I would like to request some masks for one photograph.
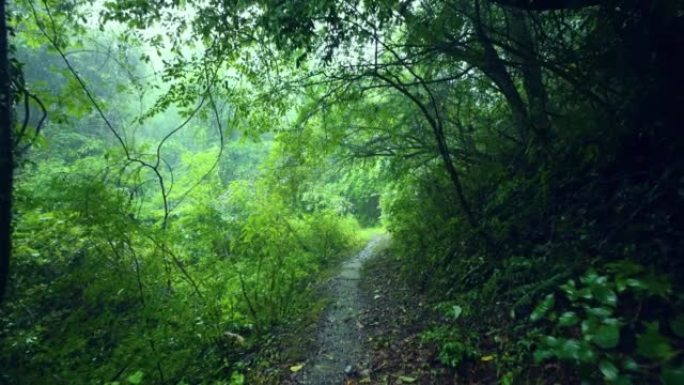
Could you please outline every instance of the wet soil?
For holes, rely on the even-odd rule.
[[[362,331],[363,349],[368,353],[368,365],[366,371],[368,375],[349,380],[347,384],[393,385],[410,384],[433,385],[462,383],[457,381],[458,375],[451,369],[445,367],[439,363],[437,348],[434,344],[425,342],[422,336],[425,330],[429,329],[439,316],[433,309],[428,300],[409,286],[405,279],[407,275],[401,273],[401,264],[387,252],[370,261],[363,267],[360,289],[360,300],[363,305],[360,316],[360,321],[364,326]]]
[[[319,300],[316,307],[323,310],[311,312],[311,318],[299,321],[297,325],[275,334],[274,343],[261,368],[252,372],[250,384],[267,385],[476,385],[498,384],[495,360],[472,359],[464,361],[458,368],[445,367],[441,362],[436,344],[424,338],[426,331],[453,321],[444,318],[444,314],[436,310],[430,299],[407,283],[410,274],[402,270],[402,263],[388,251],[390,240],[389,235],[380,235],[373,238],[361,252],[345,262],[334,276],[319,287]],[[488,356],[495,354],[490,343],[480,346],[483,355]]]
[[[361,332],[363,325],[360,320],[362,305],[359,284],[361,277],[361,270],[364,263],[377,255],[380,250],[384,249],[389,239],[386,235],[379,235],[372,238],[368,245],[354,257],[343,264],[339,274],[329,281],[326,295],[330,298],[331,302],[323,313],[317,326],[315,347],[309,360],[303,368],[295,377],[296,383],[303,385],[338,385],[358,376],[369,364],[369,357],[364,345]]]

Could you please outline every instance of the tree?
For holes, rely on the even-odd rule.
[[[13,160],[12,121],[13,95],[11,84],[11,76],[9,58],[9,47],[6,9],[4,0],[0,4],[0,305],[4,299],[6,286],[9,275],[9,265],[11,253],[12,194],[13,176]]]
[[[599,0],[268,0],[106,1],[97,10],[104,21],[118,22],[116,44],[100,44],[84,26],[89,16],[83,1],[23,0],[16,24],[28,82],[9,84],[14,68],[1,73],[6,87],[7,137],[21,140],[30,90],[44,98],[50,115],[49,149],[34,149],[15,183],[17,201],[11,202],[11,190],[2,196],[15,209],[12,297],[1,317],[10,340],[0,351],[0,367],[20,362],[1,376],[78,383],[121,380],[142,369],[146,381],[203,383],[210,369],[223,379],[238,367],[221,341],[227,335],[253,336],[264,333],[306,304],[316,273],[351,244],[356,226],[348,212],[365,200],[382,206],[381,219],[393,234],[398,256],[421,288],[434,289],[436,300],[460,304],[458,328],[466,321],[473,336],[513,330],[497,342],[505,357],[524,357],[524,351],[510,352],[504,341],[525,340],[526,309],[539,296],[587,265],[600,267],[625,258],[656,271],[682,272],[684,207],[682,191],[682,62],[678,55],[683,38],[681,1]],[[524,361],[496,362],[499,373],[525,367]],[[11,133],[11,87],[15,87],[15,132]],[[269,142],[266,146],[242,144],[248,138]],[[23,165],[21,152],[14,151],[15,162]],[[11,148],[5,170],[12,172]],[[80,353],[96,359],[74,361]],[[642,373],[651,384],[654,373]],[[443,338],[457,338],[459,329]]]
[[[504,5],[532,11],[539,11],[562,10],[573,9],[596,5],[600,4],[600,0],[494,0],[498,3]]]

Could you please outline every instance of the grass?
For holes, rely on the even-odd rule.
[[[364,228],[359,231],[357,235],[359,239],[364,245],[369,242],[371,238],[375,235],[386,233],[386,229],[385,228],[381,226],[376,226],[378,227],[372,227]]]

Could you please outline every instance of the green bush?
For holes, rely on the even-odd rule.
[[[570,280],[560,286],[558,293],[550,293],[535,307],[530,316],[530,321],[546,323],[551,329],[537,337],[538,345],[533,355],[537,362],[556,359],[572,365],[583,379],[597,383],[616,384],[624,385],[656,382],[658,378],[665,385],[681,384],[684,380],[682,349],[684,345],[684,313],[681,293],[674,293],[669,278],[651,272],[642,266],[629,261],[621,261],[607,264],[600,273],[595,270],[589,270],[577,280]]]

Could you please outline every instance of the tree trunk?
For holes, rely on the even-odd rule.
[[[546,147],[552,139],[552,128],[547,111],[548,105],[548,96],[543,81],[543,77],[541,65],[536,55],[535,41],[527,25],[527,18],[524,12],[518,9],[514,9],[507,13],[508,20],[511,27],[511,36],[517,52],[517,56],[521,63],[521,70],[523,77],[523,85],[527,98],[529,119],[536,138],[536,142],[540,145]]]
[[[3,301],[9,275],[9,264],[11,252],[11,214],[13,171],[12,115],[12,106],[11,75],[8,55],[9,51],[5,1],[0,0],[0,304]]]
[[[486,76],[490,78],[500,91],[504,97],[511,111],[518,134],[523,143],[528,143],[530,123],[526,105],[517,89],[513,80],[506,67],[499,56],[492,42],[486,32],[483,24],[479,1],[477,0],[474,21],[474,28],[478,39],[483,48],[483,60],[479,63],[474,63]]]

